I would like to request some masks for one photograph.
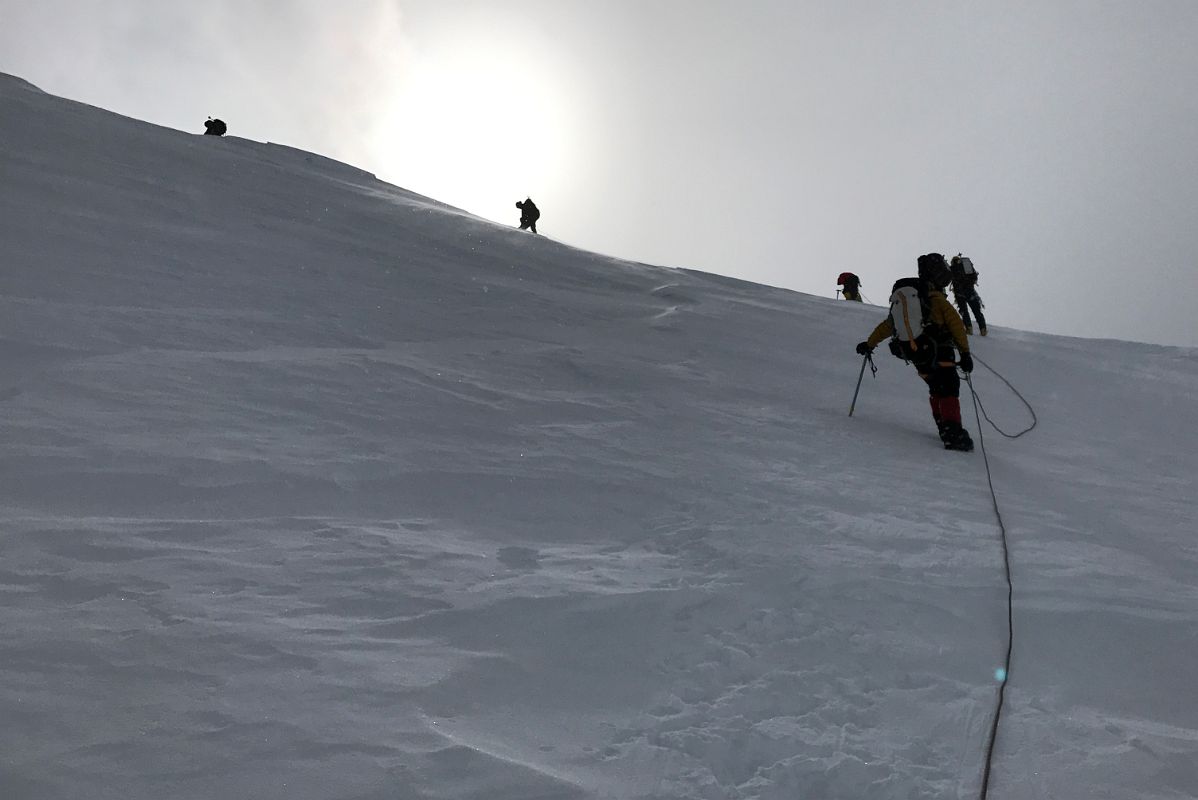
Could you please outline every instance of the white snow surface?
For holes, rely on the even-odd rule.
[[[848,417],[861,360],[852,351],[884,311],[695,272],[618,261],[484,220],[382,182],[362,170],[283,146],[173,131],[49,95],[9,76],[0,78],[0,409],[3,413],[0,562],[0,797],[13,800],[262,798],[266,800],[976,798],[1006,645],[1007,599],[1002,542],[982,456],[941,450],[918,376],[881,349]],[[990,782],[990,798],[1190,798],[1198,796],[1198,539],[1195,532],[1198,351],[1025,333],[997,325],[973,349],[1029,400],[1040,422],[1027,436],[1008,440],[977,419],[963,386],[967,426],[988,453],[1014,577],[1013,655]],[[973,383],[992,418],[1010,432],[1030,425],[1028,409],[982,365]]]

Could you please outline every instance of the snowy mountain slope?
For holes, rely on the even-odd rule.
[[[19,798],[887,798],[976,796],[1007,630],[1001,545],[981,456],[940,451],[917,377],[881,352],[877,380],[866,375],[854,418],[846,417],[860,362],[851,352],[882,312],[699,273],[616,261],[493,224],[373,179],[361,170],[284,147],[167,130],[41,93],[13,78],[0,78],[0,234],[5,257],[0,305],[3,417],[0,553],[0,796]],[[990,797],[1198,797],[1198,701],[1192,691],[1198,636],[1194,510],[1198,355],[1193,350],[1044,336],[995,327],[975,351],[1028,397],[1040,422],[1017,441],[982,429],[1009,538],[1015,589],[1015,648]],[[979,367],[974,383],[992,418],[1009,430],[1028,425],[1027,410],[994,375]]]

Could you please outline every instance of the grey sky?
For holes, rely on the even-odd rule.
[[[1198,3],[1189,1],[877,2],[777,0],[396,0],[253,2],[0,0],[0,68],[55,93],[171,127],[199,132],[207,115],[225,118],[231,134],[303,147],[361,166],[387,180],[504,223],[516,222],[515,200],[531,194],[543,210],[542,232],[572,244],[629,259],[700,269],[829,296],[842,269],[861,274],[867,298],[882,303],[894,278],[913,272],[916,255],[932,250],[973,256],[991,323],[1066,334],[1198,345],[1195,209],[1198,205],[1198,92]]]

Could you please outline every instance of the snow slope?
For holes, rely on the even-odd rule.
[[[922,386],[910,368],[879,352],[877,378],[865,377],[855,416],[846,416],[861,361],[851,352],[882,311],[693,272],[617,261],[478,219],[321,157],[280,146],[171,131],[53,96],[0,76],[0,401],[3,421],[0,496],[0,796],[11,800],[265,798],[292,800],[666,798],[966,798],[978,796],[1008,619],[1002,547],[981,453],[945,453],[935,438]],[[1037,335],[994,326],[974,351],[1030,400],[1040,423],[1014,441],[981,428],[1007,532],[1014,585],[1014,653],[990,785],[990,798],[1198,798],[1198,543],[1195,538],[1198,351]],[[1011,431],[1031,423],[1022,402],[981,366],[973,383],[995,422]]]

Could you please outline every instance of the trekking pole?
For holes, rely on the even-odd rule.
[[[850,418],[853,414],[864,372],[867,362],[870,366],[872,375],[876,377],[877,368],[872,361],[872,354],[866,354],[863,358],[860,372],[849,413]]]

